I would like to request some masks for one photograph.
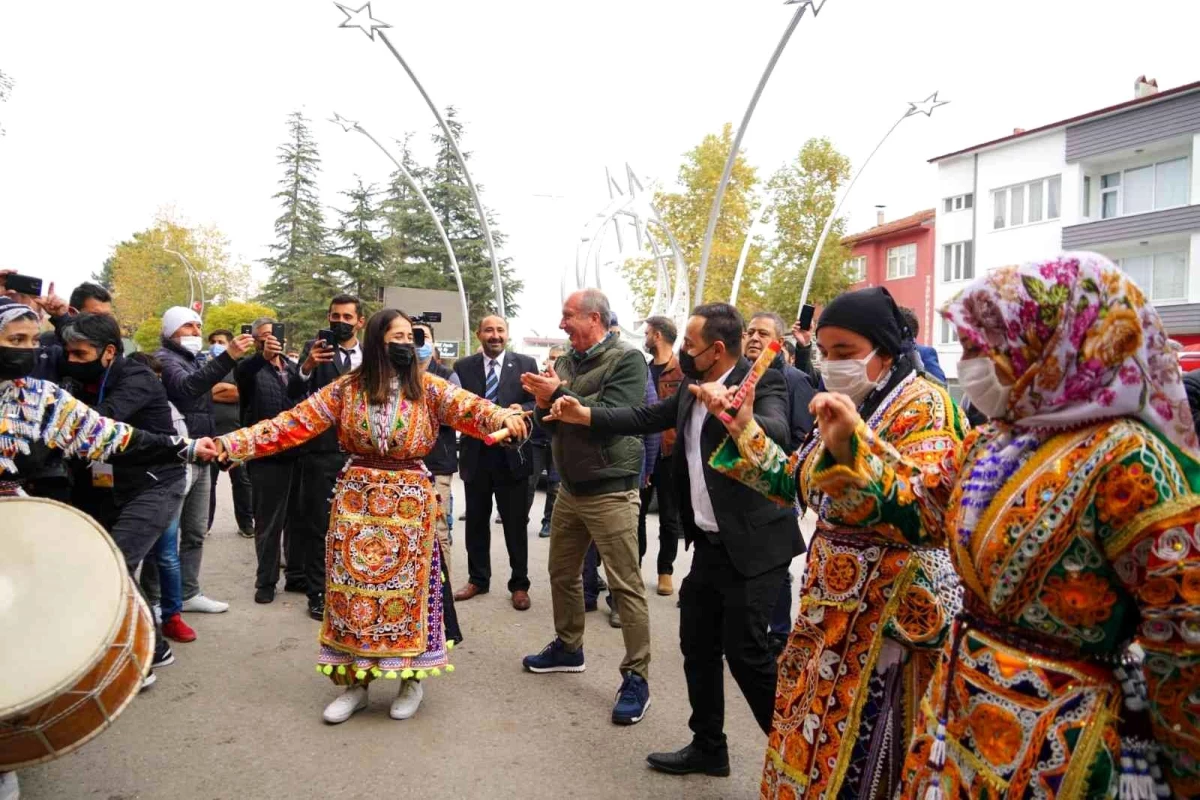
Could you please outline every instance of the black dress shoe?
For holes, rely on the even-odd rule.
[[[706,754],[690,744],[677,752],[652,753],[647,758],[647,763],[655,770],[673,775],[700,774],[717,777],[728,777],[730,773],[728,753]]]
[[[315,600],[310,600],[308,604],[308,615],[313,619],[317,621],[323,621],[324,611],[324,601],[323,597]]]
[[[254,597],[255,602],[261,604],[267,604],[273,602],[275,595],[275,587],[271,586],[257,588]]]
[[[308,590],[307,584],[302,581],[286,581],[285,584],[284,591],[291,593],[302,593],[306,594]]]

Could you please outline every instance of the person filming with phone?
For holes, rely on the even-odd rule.
[[[240,422],[243,427],[271,418],[293,407],[305,391],[297,367],[283,357],[283,326],[267,316],[254,321],[251,326],[256,353],[238,364],[234,373],[240,405]],[[255,603],[273,602],[279,574],[280,540],[289,519],[288,508],[296,499],[294,494],[297,459],[295,452],[285,452],[250,462],[246,465],[252,486],[254,532],[257,560]],[[287,544],[285,591],[306,592],[304,569],[305,563],[301,540],[289,532]]]

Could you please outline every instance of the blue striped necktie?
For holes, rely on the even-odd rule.
[[[492,402],[497,402],[498,377],[496,372],[497,362],[493,359],[489,359],[489,367],[486,379],[485,392],[485,399]]]

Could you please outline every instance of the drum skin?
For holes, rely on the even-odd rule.
[[[0,772],[40,763],[59,757],[81,746],[109,726],[139,691],[143,679],[149,670],[154,650],[154,625],[152,615],[128,575],[123,574],[122,617],[104,647],[90,665],[80,665],[87,671],[52,697],[30,708],[23,708],[0,720]],[[10,502],[50,502],[23,499],[0,502],[0,516],[14,508]],[[49,513],[58,521],[63,520],[62,505],[49,503],[57,508]],[[108,537],[93,521],[95,535]],[[55,530],[48,530],[43,535],[54,536]]]

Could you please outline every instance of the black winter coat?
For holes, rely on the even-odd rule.
[[[189,435],[194,438],[211,436],[215,434],[214,406],[210,391],[237,365],[235,359],[227,352],[208,360],[201,366],[196,355],[191,353],[172,340],[163,337],[161,349],[154,354],[162,365],[162,383],[169,399],[184,417]]]

